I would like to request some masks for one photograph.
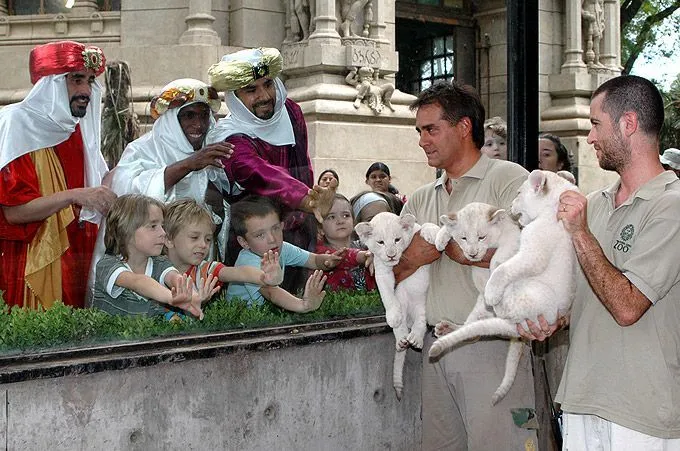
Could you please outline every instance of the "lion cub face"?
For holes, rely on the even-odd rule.
[[[468,260],[473,261],[480,261],[484,256],[489,248],[496,246],[502,230],[501,221],[505,219],[506,211],[484,203],[474,202],[467,205],[457,212],[440,216],[440,222],[459,246]]]
[[[410,243],[414,232],[415,216],[408,214],[401,217],[389,212],[382,212],[373,217],[370,222],[363,222],[356,225],[355,229],[361,241],[373,254],[375,259],[379,260],[388,266],[395,266],[399,261],[403,252]]]
[[[524,227],[543,213],[549,212],[556,215],[559,204],[559,197],[564,191],[571,190],[579,190],[574,183],[573,175],[565,171],[554,173],[549,171],[533,170],[529,176],[519,189],[517,197],[513,200],[512,207],[512,211],[513,215],[519,215],[519,223]]]

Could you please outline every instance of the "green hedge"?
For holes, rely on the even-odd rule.
[[[340,318],[368,316],[385,313],[378,292],[329,292],[318,310],[303,315],[285,311],[269,303],[259,307],[248,308],[244,301],[228,301],[223,298],[213,301],[204,309],[205,317],[201,321],[189,318],[176,322],[170,322],[158,317],[135,317],[113,316],[96,309],[74,309],[57,301],[49,310],[31,310],[17,307],[9,308],[0,297],[0,353],[13,353],[98,344],[105,342],[136,341],[153,337],[185,334],[197,332],[201,333],[267,326],[306,323]]]

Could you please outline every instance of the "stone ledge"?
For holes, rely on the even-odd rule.
[[[129,343],[113,343],[77,348],[0,357],[0,385],[25,381],[95,373],[106,371],[153,366],[159,364],[209,358],[234,353],[240,350],[261,351],[328,341],[387,333],[391,331],[385,322],[384,315],[354,318],[315,323],[268,327],[264,328],[168,337]]]

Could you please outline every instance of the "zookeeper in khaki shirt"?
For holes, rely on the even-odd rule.
[[[429,362],[428,351],[434,340],[433,334],[427,333],[423,350],[422,401],[422,450],[478,451],[495,450],[523,450],[537,447],[535,431],[519,427],[514,423],[510,408],[534,408],[534,388],[527,346],[520,364],[516,380],[508,395],[495,406],[491,406],[491,397],[503,377],[509,341],[502,339],[488,338],[454,349],[435,362]],[[439,223],[439,216],[457,210],[474,201],[484,202],[501,207],[509,207],[529,172],[517,164],[502,160],[493,160],[481,154],[480,149],[484,141],[483,122],[486,113],[474,88],[454,83],[438,83],[422,92],[411,106],[416,111],[416,127],[420,135],[420,146],[424,151],[430,166],[445,170],[439,179],[418,189],[405,204],[402,214],[412,213],[418,222]],[[455,262],[449,256],[461,251],[452,240],[445,255],[435,254],[431,269],[426,312],[428,325],[433,326],[442,319],[462,324],[473,308],[478,296],[471,277],[470,263],[459,256]],[[428,246],[414,238],[414,248]],[[401,269],[397,268],[394,275],[399,281]],[[409,261],[412,268],[424,263]]]

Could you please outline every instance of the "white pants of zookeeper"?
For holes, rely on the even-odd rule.
[[[569,414],[565,412],[563,418],[564,424],[563,451],[680,451],[680,439],[665,439],[651,436],[622,426],[594,415]]]

